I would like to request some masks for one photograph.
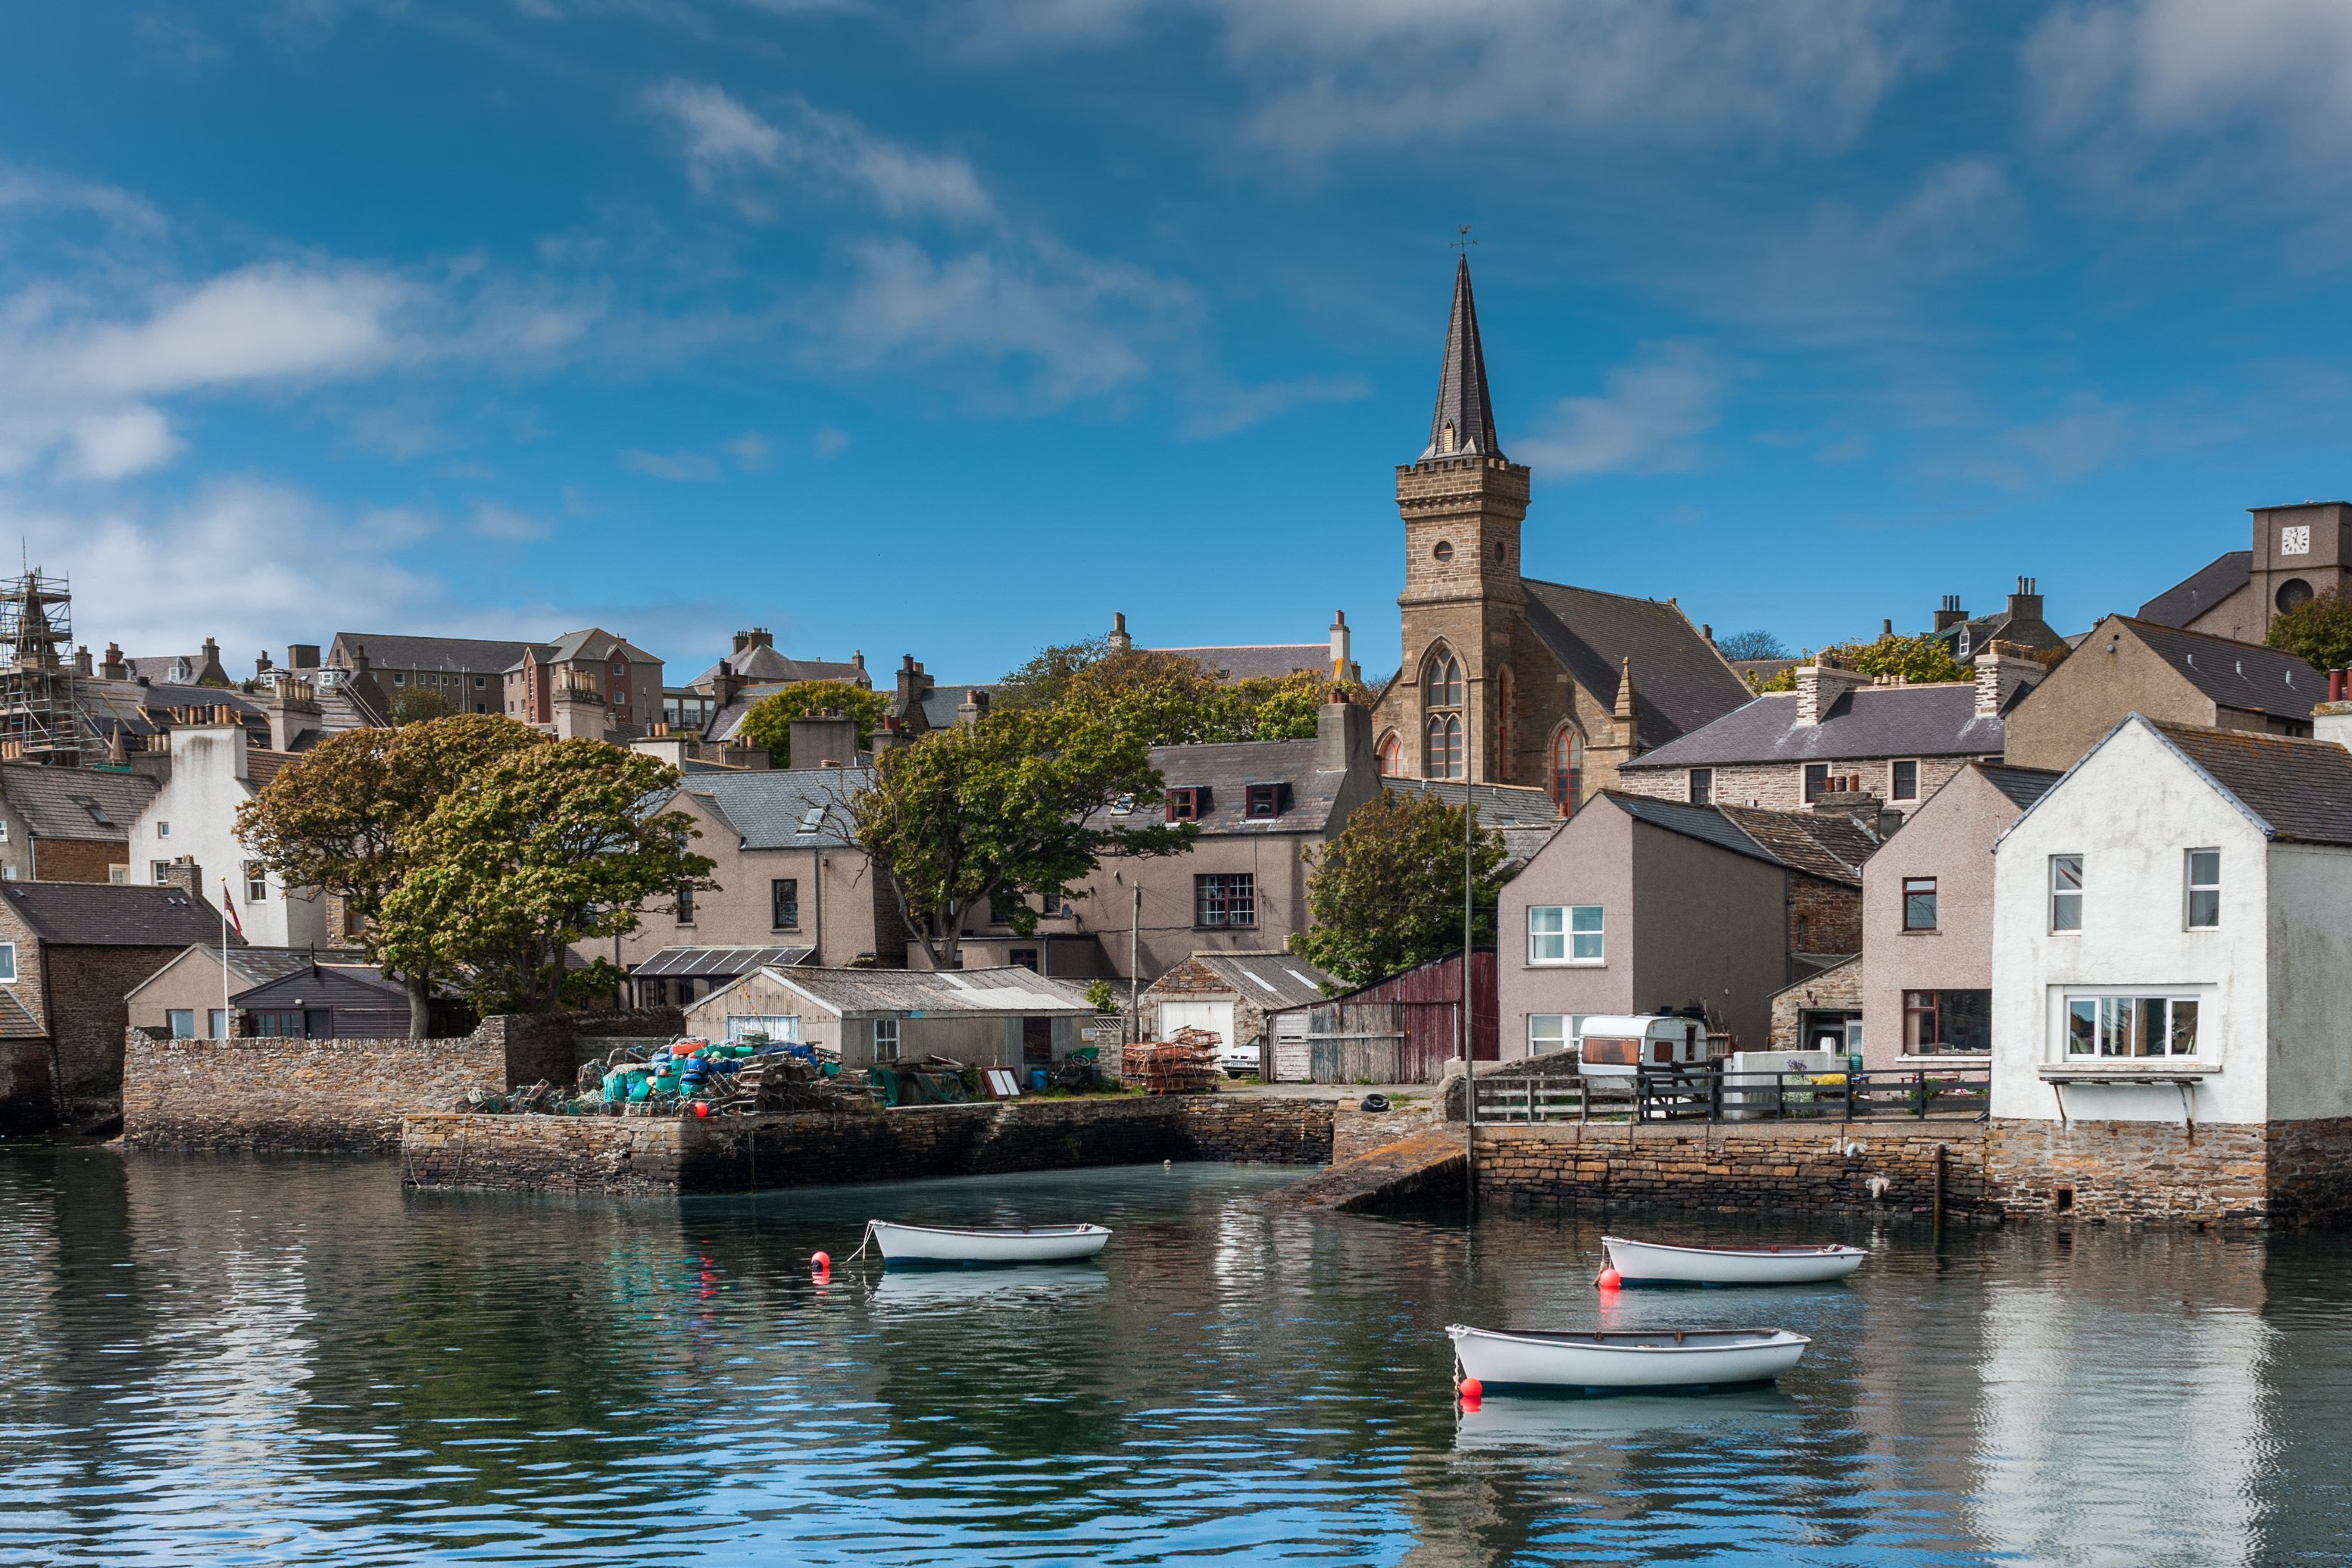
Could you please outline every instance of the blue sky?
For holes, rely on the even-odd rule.
[[[2036,575],[2064,630],[2140,602],[2247,537],[2246,506],[2346,493],[2352,10],[2335,0],[2125,0],[1904,6],[1874,0],[274,0],[249,5],[83,2],[0,14],[0,523],[75,584],[82,640],[157,653],[217,635],[233,663],[350,629],[545,637],[592,622],[637,638],[689,677],[752,623],[802,656],[922,658],[942,679],[983,679],[1124,612],[1147,644],[1314,640],[1344,606],[1369,670],[1394,666],[1402,548],[1391,471],[1425,441],[1458,224],[1468,224],[1504,447],[1536,471],[1525,554],[1531,575],[1679,602],[1719,631],[1767,627],[1794,645],[1924,623],[1941,594],[1989,609],[2017,574]]]

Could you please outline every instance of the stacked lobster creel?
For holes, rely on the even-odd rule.
[[[1128,1047],[1123,1055],[1122,1079],[1129,1087],[1139,1087],[1151,1095],[1204,1092],[1213,1088],[1218,1075],[1213,1054],[1220,1037],[1213,1031],[1186,1028],[1178,1030],[1169,1042],[1142,1042]]]

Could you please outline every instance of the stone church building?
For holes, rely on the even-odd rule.
[[[1750,700],[1747,685],[1674,600],[1641,599],[1522,577],[1521,532],[1530,497],[1530,468],[1509,461],[1497,443],[1466,258],[1458,267],[1439,391],[1427,446],[1416,462],[1397,467],[1397,499],[1404,527],[1403,667],[1374,703],[1374,733],[1382,773],[1394,776],[1462,780],[1547,789],[1565,816],[1614,781],[1618,765],[1676,739]]]

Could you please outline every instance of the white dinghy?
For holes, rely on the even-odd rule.
[[[1006,1265],[1069,1261],[1091,1258],[1100,1253],[1112,1233],[1106,1227],[1091,1225],[982,1228],[911,1226],[876,1219],[868,1222],[866,1239],[879,1246],[886,1263]]]
[[[1453,1324],[1446,1329],[1464,1373],[1487,1387],[1538,1386],[1601,1390],[1738,1385],[1769,1381],[1796,1366],[1811,1339],[1780,1329],[1651,1331],[1555,1332],[1532,1331],[1499,1331]]]
[[[1864,1249],[1843,1245],[1794,1246],[1762,1247],[1673,1246],[1603,1237],[1608,1261],[1624,1284],[1759,1285],[1816,1283],[1843,1279],[1853,1273],[1868,1255]]]

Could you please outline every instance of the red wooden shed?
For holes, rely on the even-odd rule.
[[[1443,1079],[1445,1062],[1459,1056],[1463,954],[1456,952],[1348,994],[1266,1015],[1280,1078],[1328,1083],[1432,1083]],[[1496,952],[1484,948],[1474,951],[1470,971],[1472,1029],[1475,1058],[1482,1061],[1499,1059]]]

